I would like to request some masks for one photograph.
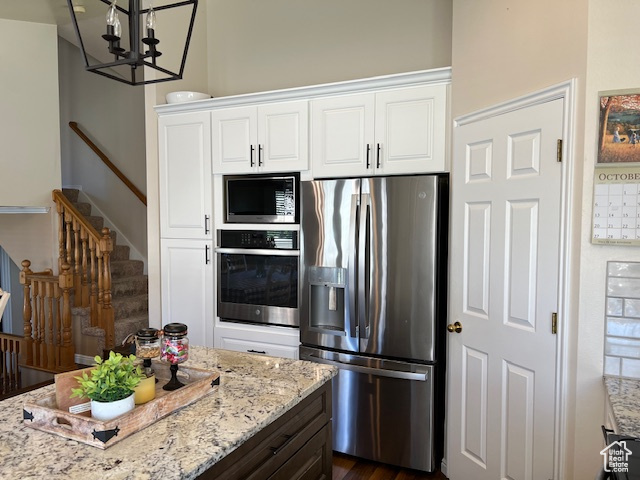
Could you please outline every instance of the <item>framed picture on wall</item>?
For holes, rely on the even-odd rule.
[[[640,162],[640,89],[599,93],[600,121],[598,135],[598,151],[597,164],[622,164]]]

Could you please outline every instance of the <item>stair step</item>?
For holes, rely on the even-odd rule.
[[[139,329],[146,328],[149,326],[148,314],[145,314],[121,319],[115,322],[114,326],[115,340],[115,345],[121,345],[124,339],[130,334],[135,334]]]
[[[114,261],[119,260],[129,260],[130,252],[130,247],[126,245],[114,245],[114,249],[112,253],[110,258]]]
[[[144,294],[148,294],[148,277],[145,275],[133,275],[135,276],[130,276],[119,278],[112,280],[112,292],[113,298],[120,298],[128,296]]]
[[[75,203],[78,201],[78,197],[79,191],[78,189],[72,189],[64,188],[63,187],[62,192],[65,196],[70,202]]]
[[[99,232],[100,232],[104,225],[104,221],[103,217],[99,216],[94,216],[88,215],[90,216],[85,216],[85,219]]]
[[[91,215],[91,211],[92,207],[91,204],[82,202],[74,202],[73,204],[76,209],[80,212],[80,214],[86,217]]]
[[[120,297],[121,298],[112,298],[112,305],[114,312],[115,321],[117,322],[128,317],[142,314],[148,312],[148,294],[140,294],[140,295]]]
[[[116,260],[111,262],[111,267],[112,279],[121,278],[125,276],[134,276],[143,274],[144,266],[143,262],[139,260]]]

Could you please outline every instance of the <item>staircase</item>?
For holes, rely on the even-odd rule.
[[[117,244],[117,233],[112,231],[111,236],[114,243],[114,248],[111,255],[112,297],[112,303],[114,314],[115,346],[121,345],[124,339],[130,334],[149,326],[148,311],[148,278],[143,273],[143,262],[138,260],[131,260],[129,246]],[[105,344],[105,335],[103,329],[91,326],[90,317],[90,307],[72,307],[71,312],[75,323],[80,322],[82,335],[98,338],[98,350],[91,355],[102,355]],[[103,228],[104,219],[100,216],[91,216],[91,204],[78,201],[79,190],[74,189],[63,189],[63,194],[79,211],[90,224],[99,231]]]

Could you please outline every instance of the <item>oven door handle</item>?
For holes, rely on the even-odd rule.
[[[256,249],[236,248],[216,247],[216,253],[232,254],[243,255],[258,255],[281,256],[299,256],[300,254],[299,250],[289,250],[267,249]]]

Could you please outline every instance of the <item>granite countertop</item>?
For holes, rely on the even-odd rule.
[[[634,437],[640,437],[640,380],[634,379],[627,379],[616,377],[604,376],[604,382],[617,426],[617,433]]]
[[[179,410],[104,450],[45,432],[24,427],[22,417],[23,403],[52,393],[55,386],[47,386],[0,402],[0,478],[14,478],[23,480],[46,478],[71,480],[75,479],[98,478],[107,480],[160,479],[165,480],[194,478],[231,452],[254,434],[275,420],[333,377],[337,371],[334,367],[302,361],[256,355],[202,347],[191,347],[188,366],[220,372],[220,385],[195,403]]]

